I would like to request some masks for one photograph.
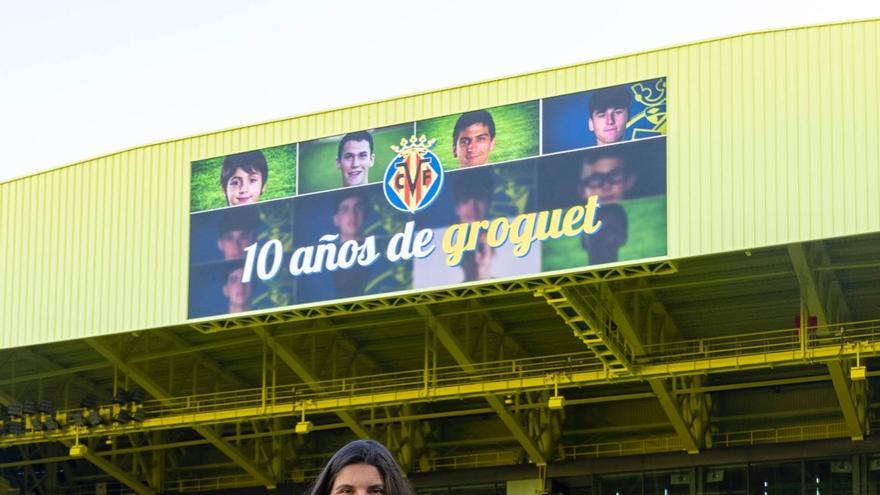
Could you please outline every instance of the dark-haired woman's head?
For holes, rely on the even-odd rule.
[[[383,445],[373,440],[357,440],[346,445],[333,455],[314,483],[310,495],[412,495],[412,490],[396,461]]]

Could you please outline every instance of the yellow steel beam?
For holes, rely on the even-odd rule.
[[[497,414],[503,423],[511,432],[526,452],[530,459],[539,466],[547,465],[547,461],[534,439],[529,436],[515,416],[505,408],[503,403],[495,395],[488,395],[486,399],[490,406]],[[472,361],[445,322],[439,320],[427,306],[418,306],[417,311],[422,314],[433,329],[437,337],[459,366],[468,373],[472,373],[476,371]]]
[[[151,395],[161,401],[169,399],[170,394],[147,374],[135,365],[129,364],[111,348],[99,339],[89,338],[86,342],[109,361],[115,365]],[[276,481],[253,461],[236,448],[225,442],[218,433],[205,426],[194,426],[195,430],[207,439],[219,450],[229,457],[262,484],[268,487],[276,487]]]
[[[788,245],[788,252],[800,285],[803,299],[809,314],[816,316],[821,327],[838,321],[851,319],[845,297],[833,271],[825,271],[821,273],[821,280],[812,270],[811,253],[805,244]],[[863,440],[866,429],[866,415],[867,401],[865,397],[864,383],[855,387],[846,375],[841,360],[835,360],[827,363],[833,386],[852,440]],[[813,256],[818,258],[823,265],[830,264],[822,244],[818,242],[812,244]],[[807,322],[801,322],[802,328],[807,328]]]
[[[95,454],[87,449],[82,457],[109,475],[118,480],[139,495],[155,495],[155,491],[141,483],[137,478],[116,466],[111,462]],[[68,441],[64,444],[69,447],[74,444]]]
[[[313,374],[300,358],[293,353],[293,351],[282,345],[264,328],[259,327],[252,329],[259,337],[299,378],[303,380],[310,389],[317,392],[323,390],[323,387],[319,384],[320,380]],[[371,437],[369,433],[365,427],[359,423],[353,412],[349,411],[338,411],[336,414],[355,434],[359,439],[370,439]]]
[[[540,466],[545,466],[548,462],[535,441],[523,427],[515,415],[511,411],[507,410],[501,400],[496,395],[490,395],[485,398],[487,402],[510,432],[523,448],[531,461]]]
[[[652,379],[648,380],[663,410],[676,432],[682,445],[689,454],[699,453],[699,449],[711,443],[711,437],[707,435],[709,418],[710,396],[704,392],[690,392],[679,400],[669,390],[668,385],[674,384],[676,379]],[[637,332],[624,308],[623,296],[615,293],[606,284],[603,288],[605,297],[610,303],[616,320],[624,337],[633,349],[636,356],[644,355],[645,349]],[[648,296],[650,300],[646,317],[653,318],[654,307],[658,310],[662,320],[660,331],[667,327],[670,333],[677,337],[681,335],[674,321],[666,310],[665,305],[658,301],[653,290],[642,293]],[[697,404],[697,411],[688,409],[688,404]]]
[[[574,328],[576,333],[601,359],[605,360],[597,349],[603,351],[607,348],[630,369],[625,350],[629,348],[634,356],[642,356],[646,353],[639,333],[633,322],[633,318],[621,296],[615,293],[607,283],[600,286],[580,287],[564,287],[550,293],[557,293],[564,297],[581,320],[587,322],[592,328],[589,334],[593,339],[585,339],[576,319],[566,311],[565,305],[557,301],[553,302],[547,292],[543,294],[567,323]],[[708,416],[708,404],[702,394],[694,402],[687,399],[680,401],[669,391],[666,379],[655,378],[648,381],[668,419],[679,436],[682,444],[688,453],[698,453],[704,436],[702,431],[694,431],[696,427],[703,428],[703,421],[696,421],[694,415]],[[686,410],[685,405],[692,402],[701,408],[697,412]],[[618,340],[623,339],[622,345]]]
[[[650,379],[648,382],[659,401],[663,409],[673,426],[678,436],[687,452],[692,454],[699,453],[700,447],[691,430],[691,426],[685,420],[681,414],[681,406],[667,388],[665,379]]]
[[[856,347],[853,343],[847,344],[835,342],[835,345],[823,345],[802,350],[794,348],[765,352],[757,352],[739,355],[706,356],[693,359],[665,363],[647,364],[640,368],[638,374],[643,377],[656,376],[669,377],[679,375],[713,373],[743,369],[769,368],[774,366],[795,365],[801,365],[811,362],[825,362],[838,359],[842,357],[856,357]],[[874,355],[880,352],[880,340],[865,340],[859,345],[862,355]]]
[[[299,410],[300,402],[307,403],[309,413],[333,413],[345,410],[417,402],[427,402],[518,393],[528,391],[552,389],[556,382],[561,389],[606,384],[609,378],[604,370],[593,367],[567,370],[561,373],[558,368],[500,375],[495,368],[485,375],[476,366],[470,365],[469,379],[445,382],[442,376],[438,377],[438,385],[425,386],[421,376],[411,373],[402,373],[411,381],[402,381],[397,374],[387,374],[387,381],[395,386],[359,389],[355,382],[342,388],[339,383],[324,382],[326,389],[335,391],[310,394],[306,393],[296,398],[277,403],[261,404],[259,399],[239,404],[217,401],[200,402],[199,398],[162,399],[169,409],[152,413],[143,423],[92,428],[82,436],[116,435],[131,432],[235,422],[294,415]],[[616,382],[626,382],[723,372],[827,362],[855,356],[857,350],[851,337],[844,344],[842,340],[830,340],[827,345],[802,349],[796,345],[788,349],[763,352],[756,348],[747,353],[734,350],[731,355],[715,356],[711,355],[674,362],[642,364],[633,375],[615,377]],[[74,433],[70,430],[27,433],[20,436],[7,435],[0,438],[0,447],[14,445],[73,439]],[[865,357],[880,355],[880,329],[871,330],[872,337],[859,340],[858,352]],[[516,370],[518,361],[513,360],[507,366]],[[378,375],[369,379],[379,381],[384,375]],[[206,409],[211,403],[215,409]],[[185,410],[186,404],[193,404]]]
[[[811,314],[817,316],[820,325],[831,324],[851,320],[851,314],[841,287],[833,271],[829,270],[821,270],[821,278],[817,276],[810,257],[817,258],[822,265],[831,265],[822,243],[815,242],[811,244],[809,251],[806,245],[800,244],[788,246],[788,252],[797,277],[802,289],[806,304]]]
[[[843,368],[841,361],[835,360],[827,363],[827,365],[833,386],[852,440],[863,440],[865,432],[865,414],[866,404],[862,403],[858,397],[853,394],[851,389],[852,383]]]
[[[371,425],[392,424],[410,422],[421,422],[446,418],[454,418],[466,416],[476,416],[494,413],[493,409],[489,407],[443,411],[437,411],[415,414],[406,414],[370,419],[362,423]],[[201,446],[211,444],[207,439],[201,439],[158,443],[154,440],[148,445],[142,445],[135,447],[119,448],[95,453],[103,457]],[[652,398],[656,397],[652,392],[635,393],[567,400],[566,405],[590,404]],[[224,441],[238,441],[279,436],[289,436],[295,433],[294,428],[280,428],[265,432],[239,433],[224,437]],[[0,463],[0,469],[12,468],[40,464],[63,462],[73,459],[70,455],[29,460]],[[322,423],[314,426],[313,431],[326,431],[348,428],[344,423]],[[111,432],[99,430],[80,432],[80,439],[121,433],[118,429]],[[547,407],[542,402],[513,406],[513,411],[525,411]],[[473,440],[469,441],[443,442],[432,442],[431,446],[466,445],[475,442],[492,443],[485,440]],[[608,428],[603,429],[579,430],[573,433],[587,433],[606,432]],[[144,429],[134,427],[125,427],[124,432],[133,433]],[[634,430],[642,427],[615,427],[614,431]],[[153,433],[161,433],[165,431],[150,427]]]
[[[414,293],[376,299],[366,299],[323,306],[299,308],[262,314],[254,314],[227,319],[192,323],[192,327],[199,331],[209,333],[225,330],[246,328],[314,319],[407,307],[419,306],[429,303],[435,303],[507,294],[515,292],[532,292],[544,287],[559,286],[677,273],[677,268],[673,261],[655,261],[626,266],[614,267],[586,272],[503,282],[496,282],[473,286],[455,288],[425,293]]]
[[[615,323],[619,332],[628,346],[632,351],[634,355],[639,356],[644,354],[642,342],[637,329],[633,323],[630,314],[625,308],[620,296],[610,289],[610,284],[600,284],[599,291],[601,295],[601,300],[606,301],[609,306],[610,316]]]
[[[545,288],[535,292],[544,298],[575,334],[604,364],[611,374],[624,375],[630,372],[631,366],[630,357],[631,351],[618,326],[600,300],[600,288],[594,284],[590,286]]]

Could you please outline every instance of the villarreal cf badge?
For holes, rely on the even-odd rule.
[[[424,134],[420,137],[412,136],[409,140],[402,139],[399,146],[390,146],[397,155],[389,164],[384,175],[384,193],[389,203],[395,208],[401,211],[413,213],[428,207],[439,194],[443,183],[443,170],[440,159],[429,149],[436,143],[436,139],[427,140]]]

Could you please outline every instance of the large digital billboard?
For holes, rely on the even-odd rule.
[[[667,255],[666,142],[666,79],[660,78],[462,113],[192,162],[189,319],[451,286],[491,280],[533,276],[549,272],[573,271],[604,264],[658,257]]]

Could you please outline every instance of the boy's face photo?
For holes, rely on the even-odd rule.
[[[464,168],[485,165],[489,162],[489,156],[495,146],[495,139],[491,137],[489,127],[481,123],[475,123],[461,130],[456,137],[453,149],[454,155],[459,161],[460,167]]]
[[[476,249],[468,252],[463,257],[460,265],[464,273],[464,281],[487,280],[493,278],[491,272],[492,262],[495,256],[495,249],[488,245],[486,231],[480,233]]]
[[[597,110],[592,113],[588,121],[588,129],[595,134],[597,144],[600,145],[608,144],[622,141],[625,138],[626,126],[629,116],[628,108],[608,108],[604,110]]]
[[[625,199],[626,194],[632,187],[636,178],[628,171],[622,158],[612,156],[600,158],[592,163],[584,162],[581,169],[580,185],[581,195],[585,199],[593,195],[598,195],[600,204],[612,203]]]
[[[334,215],[333,220],[334,225],[338,228],[340,234],[343,239],[350,239],[360,237],[362,234],[363,225],[366,212],[366,207],[363,203],[360,197],[355,196],[344,199],[340,202]]]
[[[254,203],[258,201],[265,188],[265,185],[262,174],[258,171],[254,171],[249,173],[241,168],[237,168],[227,181],[225,188],[225,192],[228,204],[231,206]]]
[[[463,198],[456,203],[455,209],[460,222],[467,223],[486,219],[488,211],[488,201],[481,198]]]
[[[223,255],[223,260],[235,260],[244,258],[245,248],[255,242],[256,236],[255,232],[251,230],[231,230],[222,233],[219,237],[217,242],[218,248]]]
[[[337,168],[341,171],[342,177],[342,183],[345,187],[365,184],[368,182],[368,175],[369,169],[374,165],[374,155],[371,150],[369,142],[365,140],[349,140],[344,143],[340,156],[336,161]]]
[[[242,283],[243,268],[238,268],[230,272],[223,287],[223,295],[228,298],[230,307],[246,307],[249,301],[251,294],[251,285]]]

